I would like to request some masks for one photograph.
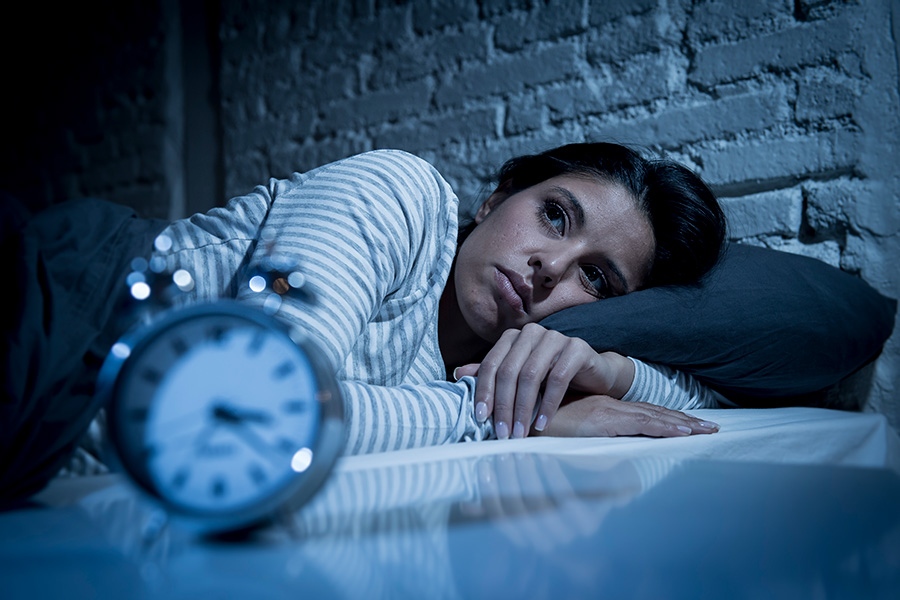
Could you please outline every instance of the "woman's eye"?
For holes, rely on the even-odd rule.
[[[606,277],[602,270],[594,266],[582,266],[582,272],[588,286],[592,288],[599,297],[606,298],[609,294]]]
[[[565,212],[560,206],[553,202],[548,201],[545,205],[544,210],[544,216],[553,228],[560,234],[564,233],[565,229]]]

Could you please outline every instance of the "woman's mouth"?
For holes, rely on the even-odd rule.
[[[527,314],[525,306],[525,302],[511,279],[506,273],[498,269],[495,269],[495,278],[501,297],[515,310],[523,314]],[[520,289],[524,282],[519,282]]]

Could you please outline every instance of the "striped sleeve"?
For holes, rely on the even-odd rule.
[[[223,208],[217,208],[171,223],[162,233],[172,239],[173,247],[172,255],[176,265],[191,272],[195,281],[195,288],[181,299],[186,302],[193,302],[234,296],[240,283],[240,274],[255,244],[271,203],[271,199],[265,187],[259,186],[250,194],[234,198]]]
[[[716,408],[726,404],[720,394],[686,373],[663,365],[651,364],[629,357],[635,367],[635,374],[633,383],[621,400],[626,401],[639,401],[657,405],[674,410],[685,410],[705,408]]]
[[[412,272],[420,277],[418,261],[440,261],[428,251],[439,241],[428,237],[429,212],[455,206],[455,194],[431,165],[413,155],[396,151],[379,151],[366,153],[322,167],[287,184],[280,181],[272,191],[275,198],[262,234],[275,240],[277,250],[294,254],[318,298],[313,306],[285,302],[278,315],[304,331],[323,349],[342,381],[347,432],[346,452],[352,455],[485,438],[491,427],[474,421],[472,382],[437,381],[415,385],[375,385],[372,380],[392,380],[391,365],[382,365],[385,353],[418,352],[418,343],[395,349],[396,339],[420,336],[435,313],[408,311],[394,327],[385,328],[385,339],[372,338],[370,320],[384,318],[383,304],[390,299],[407,296],[415,300],[426,282],[420,282],[407,289]],[[355,359],[372,364],[350,366],[376,375],[365,381],[346,376],[347,358],[352,352]],[[263,299],[243,288],[237,298],[258,305]],[[448,272],[450,264],[428,266],[423,272]],[[367,352],[353,352],[357,344],[375,343]],[[432,282],[432,293],[439,295],[444,283]],[[404,357],[390,357],[393,364]]]
[[[289,254],[297,260],[317,300],[313,306],[289,300],[282,305],[279,316],[306,332],[324,351],[336,371],[340,371],[370,320],[374,318],[384,301],[404,283],[423,244],[423,212],[443,203],[452,192],[432,166],[412,155],[396,151],[374,151],[333,163],[289,180],[273,181],[268,192],[273,201],[261,235],[275,240],[274,251]],[[254,305],[261,305],[264,300],[245,287],[238,291],[238,299]],[[251,263],[262,258],[261,250],[251,258]],[[410,327],[423,328],[426,323],[411,323]]]
[[[445,444],[463,441],[480,441],[494,436],[491,419],[480,425],[475,419],[473,402],[475,378],[465,377],[457,382],[434,381],[426,384],[391,386],[378,386],[356,381],[341,381],[345,411],[346,433],[345,453],[350,454],[361,454]]]
[[[456,226],[456,196],[432,165],[410,154],[398,151],[373,151],[333,163],[285,180],[276,180],[228,203],[228,207],[173,223],[165,232],[172,238],[179,266],[193,271],[197,285],[188,302],[231,296],[251,305],[261,305],[264,299],[240,284],[242,267],[261,259],[264,249],[255,247],[257,238],[275,239],[275,250],[295,256],[318,300],[311,306],[288,299],[282,305],[278,316],[302,330],[322,350],[335,369],[344,397],[347,453],[358,454],[486,438],[492,434],[491,422],[480,424],[474,419],[472,377],[454,383],[438,380],[414,385],[392,385],[389,380],[396,377],[394,359],[411,362],[411,356],[420,351],[422,332],[433,329],[437,302],[455,250],[455,240],[429,229],[429,211],[451,211],[453,233]],[[382,307],[399,297],[406,297],[413,309],[403,312],[380,338],[371,339],[371,321],[391,317]],[[433,310],[417,309],[430,293]],[[372,377],[350,377],[349,373],[373,373]],[[409,341],[405,348],[396,348],[397,340]],[[447,251],[432,251],[449,243]]]

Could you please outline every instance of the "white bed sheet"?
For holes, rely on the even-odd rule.
[[[721,430],[715,434],[661,439],[641,437],[599,438],[534,438],[456,444],[342,458],[337,468],[343,470],[481,456],[500,453],[543,453],[628,458],[658,456],[680,460],[695,459],[766,462],[788,464],[820,464],[891,469],[900,474],[900,438],[883,415],[806,407],[788,407],[761,409],[710,409],[687,411],[695,416],[718,423]]]

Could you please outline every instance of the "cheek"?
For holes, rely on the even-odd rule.
[[[580,283],[576,282],[573,284],[569,283],[557,286],[544,304],[540,315],[538,315],[538,320],[565,309],[584,304],[595,302],[599,299],[585,291]]]

